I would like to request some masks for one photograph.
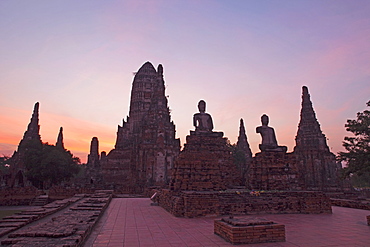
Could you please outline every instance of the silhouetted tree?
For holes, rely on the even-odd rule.
[[[36,147],[27,149],[25,156],[26,176],[32,183],[35,186],[39,188],[48,187],[54,185],[59,184],[64,181],[67,181],[79,172],[79,166],[80,162],[79,158],[73,156],[70,151],[58,148],[55,145],[43,144],[41,149]]]
[[[357,112],[357,120],[347,120],[347,123],[345,124],[346,130],[351,132],[355,135],[352,137],[345,137],[344,140],[343,145],[346,150],[345,152],[339,152],[339,160],[347,162],[347,166],[343,170],[343,176],[346,177],[354,176],[358,178],[365,177],[370,177],[370,110],[365,110],[362,112]],[[369,108],[370,105],[370,101],[366,103]]]

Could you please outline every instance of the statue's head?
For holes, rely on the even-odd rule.
[[[269,117],[265,114],[261,116],[261,122],[263,126],[267,126],[269,122]]]
[[[198,108],[200,113],[204,113],[206,108],[206,102],[204,100],[200,100],[198,104]]]

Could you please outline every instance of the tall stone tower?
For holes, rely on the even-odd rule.
[[[101,183],[101,179],[102,179],[100,162],[99,147],[99,142],[97,137],[93,137],[91,141],[90,150],[88,157],[86,173],[88,182],[92,185],[98,184]]]
[[[313,109],[312,103],[310,99],[310,95],[306,86],[302,86],[302,106],[300,116],[300,121],[296,138],[296,145],[294,150],[297,152],[302,151],[309,151],[307,150],[316,151],[320,151],[329,152],[329,148],[327,144],[325,135],[321,131],[320,125],[316,118],[316,115]]]
[[[174,159],[179,154],[180,148],[180,140],[175,138],[175,126],[171,119],[165,90],[162,65],[158,66],[157,71],[150,62],[146,62],[138,71],[135,76],[132,85],[131,97],[129,115],[122,125],[118,127],[115,149],[111,150],[107,156],[100,161],[104,183],[113,185],[116,189],[120,189],[125,192],[141,192],[145,188],[149,186],[160,185],[164,185],[168,183],[170,178],[170,171],[173,166]]]
[[[30,184],[27,180],[25,176],[26,166],[25,168],[24,157],[26,152],[30,149],[42,149],[42,143],[41,138],[39,132],[40,127],[39,124],[39,103],[37,102],[34,106],[33,114],[26,130],[23,137],[18,146],[18,150],[14,152],[14,153],[9,162],[11,164],[10,168],[11,178],[8,185],[12,187],[23,186]]]
[[[251,163],[250,162],[252,158],[252,154],[247,138],[244,123],[243,119],[240,119],[239,135],[238,137],[237,146],[238,150],[242,151],[244,153],[247,163]]]
[[[337,172],[337,166],[334,154],[330,152],[329,148],[327,144],[325,135],[322,133],[319,122],[317,121],[308,90],[307,86],[302,86],[302,105],[299,124],[296,139],[296,144],[294,151],[298,161],[298,167],[300,172],[300,176],[303,178],[306,189],[321,190],[328,190],[338,188],[339,182]]]
[[[243,119],[240,119],[239,134],[236,146],[236,150],[234,155],[234,159],[236,159],[238,164],[238,169],[239,169],[242,181],[243,181],[242,184],[245,184],[250,169],[250,165],[252,160],[252,153],[248,142],[246,133]]]
[[[65,149],[63,141],[63,127],[60,127],[59,133],[57,139],[56,145],[55,146],[60,149],[63,150]]]

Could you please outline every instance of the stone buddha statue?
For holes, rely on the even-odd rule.
[[[269,121],[269,117],[268,116],[264,114],[261,118],[262,126],[257,127],[256,129],[256,133],[260,133],[262,138],[262,144],[259,145],[260,150],[263,151],[287,152],[287,147],[285,146],[278,146],[274,129],[273,128],[268,126]]]
[[[204,100],[200,100],[198,104],[199,113],[194,114],[193,119],[193,124],[195,128],[195,132],[212,132],[213,128],[213,123],[211,115],[207,113],[205,113],[206,106],[206,102]]]

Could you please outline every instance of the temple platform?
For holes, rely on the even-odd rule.
[[[159,205],[175,216],[180,217],[185,217],[189,218],[207,216],[237,215],[258,214],[309,214],[332,213],[330,200],[323,192],[309,191],[260,191],[238,190],[210,191],[183,191],[177,192],[169,190],[162,190],[157,192],[157,196],[156,200]]]

